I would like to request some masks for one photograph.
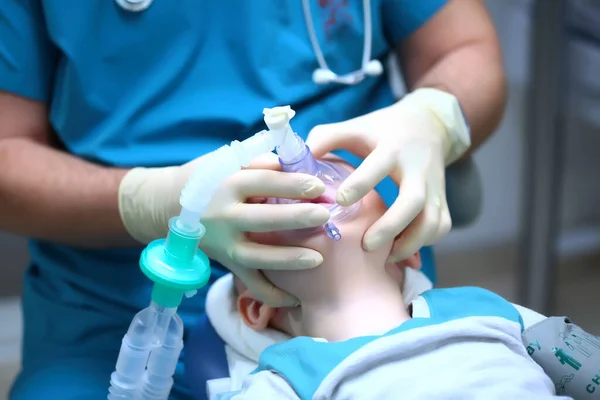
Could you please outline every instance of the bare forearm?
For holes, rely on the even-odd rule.
[[[457,97],[471,128],[472,151],[478,147],[495,131],[503,116],[506,99],[506,84],[500,55],[486,43],[475,43],[457,49],[440,60],[420,79],[416,81],[411,90],[421,87],[433,87],[449,92]]]
[[[85,247],[129,246],[135,244],[126,231],[120,219],[118,208],[118,192],[119,182],[127,170],[100,167],[33,141],[26,138],[8,138],[0,141],[0,228],[21,235]]]

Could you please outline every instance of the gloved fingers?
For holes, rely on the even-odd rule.
[[[440,221],[437,232],[433,237],[431,241],[424,245],[433,245],[442,238],[449,233],[452,227],[452,221],[451,217],[446,200],[444,198],[442,205],[442,209],[440,215]]]
[[[282,170],[279,160],[278,156],[274,153],[265,153],[267,154],[262,154],[251,161],[249,165],[246,169],[262,169],[278,171]]]
[[[429,181],[428,196],[428,203],[432,204],[439,208],[439,218],[438,227],[435,233],[430,238],[428,241],[423,243],[424,246],[429,246],[434,244],[449,232],[452,226],[452,222],[446,197],[445,188],[445,171],[442,169],[436,172],[438,173],[433,172]]]
[[[390,242],[412,222],[423,209],[426,201],[426,188],[425,181],[421,174],[414,171],[410,174],[403,177],[399,195],[395,201],[385,214],[368,229],[363,238],[363,246],[368,252],[378,248],[382,245]]]
[[[285,270],[296,270],[309,269],[319,266],[323,261],[323,257],[319,252],[307,248],[269,245],[259,244],[249,240],[243,240],[231,246],[228,250],[228,254],[234,265],[238,265],[246,269]]]
[[[229,218],[234,224],[237,230],[245,232],[269,232],[296,229],[311,228],[320,226],[326,223],[330,218],[330,213],[326,208],[318,204],[304,203],[297,203],[295,204],[238,204],[230,214]]]
[[[336,197],[336,201],[343,206],[350,206],[360,200],[366,195],[389,174],[395,165],[394,154],[382,147],[376,147],[371,154],[367,156],[357,169],[348,176],[338,189]]]
[[[253,294],[256,295],[259,300],[271,307],[296,307],[300,302],[295,297],[273,285],[259,270],[241,270],[236,272],[236,274]]]
[[[315,158],[319,158],[334,150],[341,149],[346,150],[362,158],[366,157],[371,149],[367,149],[364,141],[360,139],[360,131],[356,129],[356,124],[352,124],[352,120],[342,122],[315,126],[310,132],[307,138],[306,143],[310,149]]]
[[[399,237],[395,242],[390,255],[386,263],[398,262],[406,259],[417,252],[423,246],[431,243],[438,232],[440,224],[441,209],[438,203],[432,201],[428,201],[423,210]]]
[[[321,195],[325,192],[325,184],[318,178],[307,174],[291,173],[285,173],[277,171],[247,169],[238,172],[229,179],[229,183],[234,187],[237,194],[244,199],[252,197],[272,197],[292,199],[313,199]]]

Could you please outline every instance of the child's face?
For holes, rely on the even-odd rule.
[[[339,228],[343,238],[352,238],[362,236],[370,225],[383,215],[386,210],[386,206],[380,197],[375,191],[371,191],[368,195],[363,198],[354,212],[340,222],[336,220],[333,221]],[[338,244],[332,239],[328,239],[323,229],[319,228],[295,231],[260,233],[253,233],[249,234],[252,240],[261,243],[276,245],[308,247],[320,251]],[[325,193],[317,198],[308,202],[316,203],[326,207],[335,204],[335,188],[327,187]],[[353,168],[342,160],[333,155],[329,154],[323,158],[323,160],[335,165],[339,168],[347,170],[349,173],[353,172]],[[344,247],[347,247],[348,240],[344,240]]]
[[[420,268],[420,260],[417,254],[404,262],[393,265],[384,265],[392,247],[393,241],[373,252],[366,252],[362,247],[362,238],[367,229],[384,214],[387,208],[380,196],[373,190],[364,197],[360,206],[354,214],[336,224],[342,235],[342,239],[337,242],[327,237],[324,231],[317,231],[309,235],[277,232],[248,234],[250,239],[259,243],[273,245],[298,246],[314,249],[322,254],[324,261],[322,265],[312,270],[292,271],[263,271],[266,277],[276,286],[290,293],[300,299],[317,298],[324,293],[340,288],[353,287],[348,281],[360,279],[360,275],[364,273],[365,265],[375,270],[379,269],[381,274],[387,274],[389,278],[397,281],[400,291],[403,280],[405,267]],[[286,309],[274,310],[258,301],[238,280],[235,285],[238,290],[238,308],[247,324],[256,329],[263,329],[270,323],[276,326],[278,320],[285,317]],[[273,326],[285,331],[285,327]]]

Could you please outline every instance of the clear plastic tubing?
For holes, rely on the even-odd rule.
[[[202,228],[200,224],[200,216],[210,201],[213,194],[221,183],[243,167],[247,167],[251,160],[262,154],[272,152],[280,138],[264,130],[243,141],[234,141],[203,157],[199,162],[194,173],[188,181],[180,196],[181,211],[176,226],[184,232],[195,232]]]
[[[171,321],[176,312],[176,308],[164,308],[153,302],[149,306],[137,313],[129,327],[127,334],[124,336],[115,369],[111,376],[108,400],[134,400],[140,384],[142,382],[151,352],[165,341]]]
[[[272,152],[276,147],[280,159],[289,160],[294,160],[307,149],[302,139],[292,131],[288,121],[296,114],[289,106],[263,109],[264,119],[270,130],[263,130],[243,141],[234,141],[201,158],[194,172],[180,195],[181,212],[177,222],[177,228],[185,232],[193,233],[203,229],[200,223],[200,216],[210,201],[213,194],[223,181],[243,167],[247,167],[253,159],[262,154]]]
[[[182,321],[178,315],[174,314],[168,321],[168,327],[166,331],[160,347],[154,349],[150,354],[147,365],[136,400],[162,400],[167,399],[174,383],[173,378],[176,368],[179,356],[183,348],[183,335],[184,329]]]

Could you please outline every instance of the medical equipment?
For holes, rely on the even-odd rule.
[[[341,76],[333,72],[328,66],[319,44],[315,28],[313,23],[309,0],[303,0],[303,10],[309,35],[313,49],[319,65],[319,68],[314,71],[312,77],[313,81],[317,84],[322,84],[337,83],[347,85],[354,85],[360,83],[368,76],[372,77],[381,75],[383,72],[383,65],[378,59],[371,59],[372,35],[372,26],[370,0],[363,0],[364,20],[364,37],[362,61],[360,69]]]
[[[189,179],[180,196],[181,211],[179,216],[170,219],[168,237],[152,241],[143,251],[140,260],[140,266],[144,274],[154,282],[149,306],[136,314],[126,334],[123,339],[115,370],[111,375],[108,399],[157,400],[167,399],[173,384],[173,376],[183,345],[183,324],[176,312],[184,296],[191,297],[208,282],[210,275],[210,265],[208,257],[197,248],[206,231],[200,220],[201,215],[210,202],[212,195],[225,179],[250,164],[251,160],[264,153],[271,152],[275,148],[279,154],[282,165],[292,165],[295,172],[318,174],[320,168],[299,136],[292,131],[289,121],[296,113],[288,106],[264,110],[265,121],[270,130],[264,130],[241,142],[234,141],[205,156]],[[329,236],[335,237],[340,235],[336,227],[332,224],[324,226]]]
[[[328,237],[337,241],[341,239],[341,234],[334,222],[341,222],[354,212],[360,206],[360,201],[348,207],[341,206],[335,202],[336,192],[340,185],[348,176],[349,172],[337,164],[315,160],[311,153],[307,150],[307,156],[302,161],[292,164],[285,164],[281,163],[282,167],[285,172],[304,172],[309,171],[325,183],[326,189],[325,193],[311,202],[326,206],[330,214],[330,220],[322,227],[325,231]],[[287,232],[283,234],[310,234],[322,228],[306,228]],[[299,200],[284,199],[279,198],[275,199],[269,199],[270,202],[281,204],[289,204],[303,202]]]
[[[123,9],[128,11],[137,12],[142,11],[146,9],[152,4],[153,0],[115,0],[118,5]]]
[[[341,233],[332,220],[340,222],[358,208],[360,201],[349,207],[343,207],[335,202],[336,190],[349,174],[348,171],[332,163],[317,161],[306,144],[292,129],[289,123],[296,113],[288,107],[280,107],[264,110],[265,121],[271,132],[279,132],[280,137],[284,137],[286,141],[276,148],[280,163],[284,172],[296,172],[309,174],[318,177],[326,184],[326,192],[315,201],[327,207],[331,215],[330,219],[323,227],[328,237],[337,241],[341,240]],[[272,199],[276,203],[282,204],[299,203],[299,200],[283,199]],[[295,232],[314,232],[313,227]]]
[[[551,317],[543,319],[539,322],[526,328],[522,334],[522,341],[530,357],[543,369],[546,374],[554,383],[557,395],[566,396],[576,399],[590,398],[595,399],[600,398],[600,337],[587,332],[573,322],[567,317]]]

